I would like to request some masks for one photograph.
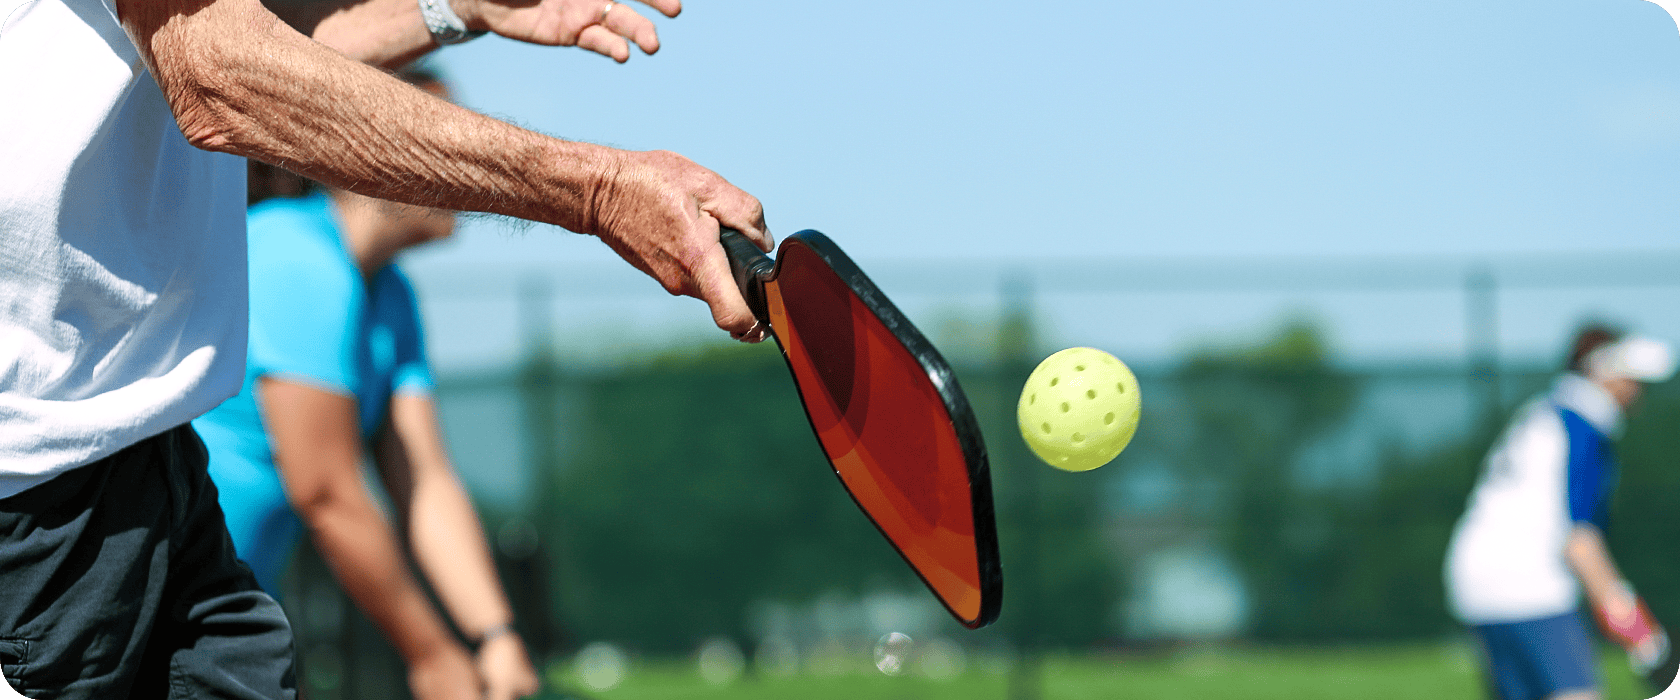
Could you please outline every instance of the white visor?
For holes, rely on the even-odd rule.
[[[1620,341],[1597,348],[1587,355],[1583,364],[1587,377],[1598,379],[1621,378],[1645,382],[1663,382],[1673,376],[1676,368],[1676,361],[1673,350],[1666,343],[1638,336],[1628,336]]]

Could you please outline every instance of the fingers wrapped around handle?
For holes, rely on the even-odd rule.
[[[755,343],[767,335],[737,283],[721,234],[726,227],[747,251],[769,250],[772,239],[764,223],[763,211],[757,199],[728,183],[716,174],[674,153],[653,152],[625,153],[592,198],[597,202],[596,214],[583,230],[599,236],[626,260],[656,279],[671,293],[697,297],[708,304],[716,324],[737,339]]]

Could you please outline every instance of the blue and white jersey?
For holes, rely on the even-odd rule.
[[[1491,451],[1449,545],[1445,571],[1450,608],[1461,621],[1473,625],[1526,621],[1564,614],[1577,608],[1580,588],[1564,557],[1567,540],[1575,524],[1590,524],[1602,530],[1608,526],[1608,506],[1616,481],[1616,467],[1610,443],[1620,430],[1623,412],[1612,396],[1596,384],[1572,373],[1559,378],[1550,392],[1526,404]]]

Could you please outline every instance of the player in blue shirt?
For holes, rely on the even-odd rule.
[[[479,520],[451,465],[441,437],[414,293],[392,258],[403,249],[452,234],[453,213],[394,204],[339,191],[303,197],[268,199],[249,211],[251,330],[243,391],[193,423],[211,452],[210,469],[236,550],[271,594],[301,532],[306,530],[350,596],[385,633],[405,660],[416,699],[508,699],[536,692],[537,680],[521,641],[511,630],[512,614],[494,569]],[[402,542],[456,624],[479,647],[474,654],[458,642],[409,569]],[[376,467],[404,536],[387,519],[361,476],[361,465],[368,456]],[[433,77],[418,73],[413,82],[431,91],[443,92]]]
[[[1674,372],[1674,359],[1668,345],[1592,326],[1577,335],[1567,368],[1550,391],[1524,405],[1490,453],[1448,550],[1446,580],[1452,610],[1478,641],[1490,686],[1499,700],[1592,700],[1600,697],[1593,647],[1578,609],[1582,594],[1609,639],[1627,648],[1637,670],[1655,682],[1668,652],[1668,638],[1623,579],[1605,543],[1609,503],[1617,481],[1612,441],[1621,431],[1624,410],[1640,398],[1643,383],[1666,380]]]

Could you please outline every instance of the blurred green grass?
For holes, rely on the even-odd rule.
[[[1177,698],[1220,700],[1305,700],[1357,698],[1361,700],[1474,700],[1484,697],[1469,648],[1462,644],[1356,646],[1330,649],[1208,648],[1165,653],[1100,653],[1046,657],[1042,670],[1041,700],[1115,700]],[[545,695],[548,700],[723,700],[1008,700],[1009,675],[997,669],[973,668],[953,679],[937,680],[910,674],[892,678],[870,670],[828,676],[802,674],[788,677],[747,677],[729,685],[713,686],[703,682],[689,660],[642,660],[633,663],[624,682],[611,690]],[[1626,659],[1614,650],[1606,650],[1601,668],[1607,685],[1606,700],[1642,700],[1650,696],[1627,669]],[[573,676],[556,674],[581,690]]]

